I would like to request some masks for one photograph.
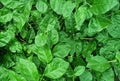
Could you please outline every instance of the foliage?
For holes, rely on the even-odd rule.
[[[0,0],[0,81],[120,81],[120,22],[120,9],[119,11],[120,4],[120,0]]]

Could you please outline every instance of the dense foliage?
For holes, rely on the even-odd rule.
[[[0,81],[120,81],[120,9],[119,11],[120,5],[120,0],[0,0]]]

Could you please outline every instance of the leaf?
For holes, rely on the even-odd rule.
[[[9,9],[14,9],[18,8],[23,7],[23,3],[19,1],[11,0],[1,0],[1,3],[6,7]]]
[[[34,63],[26,59],[20,58],[18,58],[18,60],[15,67],[14,66],[15,71],[25,78],[27,81],[39,81],[39,76],[37,68]]]
[[[12,30],[8,30],[5,32],[0,32],[0,47],[2,47],[9,43],[10,41],[14,36],[14,32],[10,31]]]
[[[119,34],[120,24],[119,26],[120,20],[120,15],[116,15],[112,16],[111,20],[112,18],[112,25],[111,26],[107,28],[109,34],[114,38],[120,38],[120,32]]]
[[[26,16],[25,18],[24,14],[14,13],[13,18],[14,22],[13,20],[14,24],[18,30],[19,31],[21,31],[23,27],[24,26],[26,21]]]
[[[48,7],[46,3],[40,0],[38,0],[36,4],[36,6],[37,10],[41,13],[45,13],[46,12]]]
[[[111,25],[111,23],[107,18],[103,17],[99,17],[97,16],[96,18],[92,18],[89,23],[88,28],[88,35],[91,36],[105,29]]]
[[[118,40],[108,40],[107,42],[106,40],[106,45],[105,45],[102,47],[101,48],[99,52],[102,57],[103,55],[106,59],[110,60],[114,60],[116,53],[119,49],[120,47],[119,42],[120,44],[120,41]]]
[[[72,12],[75,7],[75,4],[70,1],[66,1],[63,6],[62,13],[65,18],[70,16]]]
[[[52,62],[46,66],[45,71],[45,76],[50,78],[55,79],[62,77],[66,71],[69,66],[69,63],[60,58],[54,58]]]
[[[53,54],[54,56],[63,58],[67,56],[69,54],[70,50],[70,46],[71,45],[67,44],[61,43],[63,44],[57,44],[53,49]]]
[[[0,74],[0,80],[3,81],[26,81],[25,78],[11,70],[9,70],[3,67],[0,67],[0,72],[1,76]]]
[[[85,66],[77,66],[76,68],[75,66],[74,72],[74,76],[80,76],[85,70]]]
[[[114,81],[114,73],[111,67],[110,69],[109,69],[102,73],[102,78],[101,76],[102,81]]]
[[[78,30],[80,30],[82,25],[85,20],[87,16],[86,17],[87,11],[87,7],[85,6],[80,6],[77,11],[76,11],[74,15],[75,15],[76,26],[74,27]]]
[[[39,47],[42,46],[44,46],[47,42],[47,34],[43,33],[41,33],[37,34],[37,36],[35,38],[35,45]]]
[[[120,63],[120,52],[116,52],[116,58]]]
[[[38,56],[39,60],[43,62],[44,63],[49,63],[52,59],[53,58],[52,55],[50,48],[46,45],[47,46],[38,47],[34,45],[30,45],[29,48],[30,50]]]
[[[80,76],[79,75],[80,81],[92,81],[92,76],[91,71],[90,73],[87,69],[85,72],[84,70],[84,74],[83,72]]]
[[[90,57],[92,53],[96,48],[96,44],[97,45],[95,41],[92,41],[88,42],[84,41],[83,44],[82,48],[85,48],[81,51],[83,52],[81,53],[83,57]]]
[[[22,46],[20,42],[16,41],[12,42],[12,43],[9,49],[12,51],[10,52],[16,53],[14,52],[21,53],[22,51]]]
[[[56,44],[59,40],[59,36],[57,30],[53,29],[51,31],[51,38],[50,36],[52,44],[52,45]]]
[[[87,67],[100,72],[104,72],[106,70],[110,68],[110,64],[109,63],[104,57],[100,56],[92,56],[91,58],[87,59],[88,65],[87,63]]]
[[[50,5],[53,10],[58,14],[62,14],[63,6],[63,5],[65,1],[63,0],[50,0]]]
[[[110,10],[118,4],[118,0],[101,0],[103,1],[99,0],[92,0],[92,5],[91,3],[92,7],[90,9],[95,15],[104,14]]]
[[[13,13],[9,10],[4,8],[2,9],[0,9],[0,22],[6,22],[4,23],[11,21],[13,17]]]

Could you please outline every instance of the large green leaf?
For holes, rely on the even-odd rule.
[[[62,14],[63,6],[63,5],[65,1],[66,0],[50,0],[50,5],[53,10],[58,14]]]
[[[38,0],[37,4],[36,2],[36,7],[39,12],[41,13],[45,13],[46,12],[48,7],[46,3],[40,0]]]
[[[101,81],[114,81],[114,73],[112,69],[113,68],[109,69],[102,73]]]
[[[92,0],[92,2],[90,10],[96,15],[103,14],[107,12],[117,5],[118,4],[118,0]]]
[[[11,44],[9,50],[10,48],[11,52],[16,53],[14,52],[21,53],[22,51],[22,47],[21,43],[17,41],[13,41]]]
[[[75,66],[74,72],[74,76],[80,76],[85,70],[85,66],[77,66],[76,68]]]
[[[50,33],[50,38],[52,45],[56,44],[59,40],[59,36],[57,30],[53,29],[52,29]]]
[[[36,54],[38,56],[39,60],[43,62],[44,63],[49,63],[52,59],[53,58],[52,55],[50,48],[46,45],[47,46],[38,47],[35,45],[30,45],[29,48],[29,50]]]
[[[9,70],[3,67],[0,67],[0,75],[1,73],[0,77],[0,81],[26,81],[26,79],[22,76],[18,74],[11,70]]]
[[[111,20],[112,18],[112,26],[108,27],[107,29],[110,35],[114,38],[120,38],[120,33],[119,32],[120,26],[119,22],[120,24],[120,15],[116,15],[112,16]]]
[[[17,30],[20,31],[21,31],[24,25],[25,25],[26,19],[25,15],[24,14],[20,14],[16,12],[15,12],[13,16],[13,18],[14,22],[13,20],[15,27],[16,25]]]
[[[100,17],[98,16],[96,17],[91,19],[88,26],[88,35],[90,35],[90,36],[95,34],[103,30],[111,25],[111,24],[110,20],[104,17]]]
[[[73,4],[72,1],[66,1],[63,6],[62,13],[64,17],[69,17],[71,14],[75,6],[74,2]]]
[[[90,73],[87,69],[85,72],[84,70],[84,74],[83,72],[80,76],[79,75],[80,81],[92,81],[92,77],[93,79],[91,72]]]
[[[110,68],[110,64],[109,63],[104,57],[100,56],[92,56],[91,58],[87,59],[88,65],[87,63],[87,67],[100,72],[104,72],[106,70]]]
[[[20,58],[18,58],[18,60],[15,67],[14,66],[15,71],[25,78],[27,81],[39,81],[39,76],[37,68],[34,63],[26,59]]]
[[[85,6],[80,6],[76,12],[75,13],[75,18],[76,24],[75,28],[78,30],[80,30],[81,27],[83,23],[87,17],[87,7]]]
[[[69,66],[69,63],[60,58],[54,58],[52,62],[46,66],[45,71],[45,76],[50,78],[55,79],[60,78],[63,74],[64,76],[64,74]]]
[[[54,47],[53,51],[53,55],[59,57],[63,58],[67,56],[69,54],[70,50],[70,45],[68,44],[61,43],[63,44],[58,44]]]
[[[35,38],[35,45],[39,47],[42,46],[44,46],[47,42],[47,34],[45,33],[41,33],[37,34],[37,36]]]
[[[19,8],[23,6],[23,3],[19,1],[13,0],[1,0],[1,3],[6,7],[10,9],[14,9]]]
[[[5,31],[7,32],[0,32],[0,47],[2,47],[9,43],[12,38],[13,40],[14,36],[14,32],[10,30]]]
[[[13,13],[9,10],[5,8],[1,9],[0,10],[0,22],[6,22],[11,21],[13,17]]]

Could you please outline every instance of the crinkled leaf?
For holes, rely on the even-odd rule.
[[[92,2],[90,10],[96,15],[103,14],[107,12],[117,5],[118,4],[118,0],[92,0]]]
[[[63,44],[58,44],[54,47],[53,51],[53,55],[59,57],[63,58],[67,56],[69,54],[70,50],[70,45],[68,44],[61,43]]]
[[[75,67],[74,72],[75,77],[76,76],[80,76],[85,70],[85,66],[79,66]]]
[[[10,48],[11,52],[13,52],[16,53],[14,52],[21,53],[22,51],[22,46],[20,42],[16,41],[14,41],[13,43],[12,41],[12,45],[11,43],[9,50]]]
[[[109,27],[107,29],[110,35],[114,38],[120,38],[120,32],[119,34],[120,27],[119,22],[120,24],[120,15],[116,15],[112,16],[111,20],[112,18],[112,25]]]
[[[36,2],[36,7],[39,12],[41,13],[45,13],[46,12],[48,7],[46,3],[40,0],[38,0],[37,4]]]
[[[26,59],[20,58],[18,58],[18,60],[15,67],[14,66],[15,71],[25,78],[27,81],[39,81],[39,76],[37,68],[34,63]]]
[[[104,57],[100,56],[92,56],[91,58],[87,59],[88,65],[87,63],[87,67],[100,72],[104,72],[106,70],[110,68],[110,64],[109,63]]]
[[[29,51],[30,50],[36,54],[38,56],[39,60],[43,62],[44,63],[49,63],[52,59],[52,54],[50,48],[46,45],[47,46],[38,47],[34,45],[30,45],[29,47]]]
[[[87,7],[85,6],[80,6],[76,12],[75,13],[75,18],[76,24],[75,28],[78,30],[80,30],[81,27],[87,16],[86,17],[87,11]]]
[[[87,71],[83,71],[85,72],[83,73],[79,76],[80,80],[81,81],[92,81],[92,77],[93,79],[91,72],[90,72],[86,70]]]
[[[41,33],[37,34],[37,36],[35,38],[35,45],[39,47],[42,46],[44,46],[47,42],[47,34]]]
[[[69,17],[71,14],[75,6],[74,2],[73,4],[72,1],[66,1],[63,6],[62,13],[64,17]]]
[[[111,25],[111,24],[110,20],[104,17],[95,17],[97,18],[92,18],[89,23],[88,28],[88,35],[92,36],[93,35],[103,30]]]
[[[112,69],[113,68],[109,69],[102,73],[102,75],[101,80],[104,81],[114,81],[114,73]]]
[[[8,30],[5,32],[0,32],[0,47],[2,47],[9,43],[10,41],[14,36],[14,32],[10,31],[12,30]]]
[[[0,72],[1,76],[0,74],[0,80],[3,81],[26,81],[26,79],[22,76],[18,74],[11,70],[9,70],[3,67],[0,67]]]
[[[65,1],[63,0],[50,0],[50,5],[53,10],[58,14],[62,14],[63,6],[63,5]]]
[[[0,10],[0,22],[8,22],[12,20],[13,16],[13,13],[9,10],[4,8]]]
[[[50,78],[55,79],[62,77],[68,68],[69,67],[69,63],[60,58],[54,58],[51,63],[46,66],[45,71],[45,76]]]

